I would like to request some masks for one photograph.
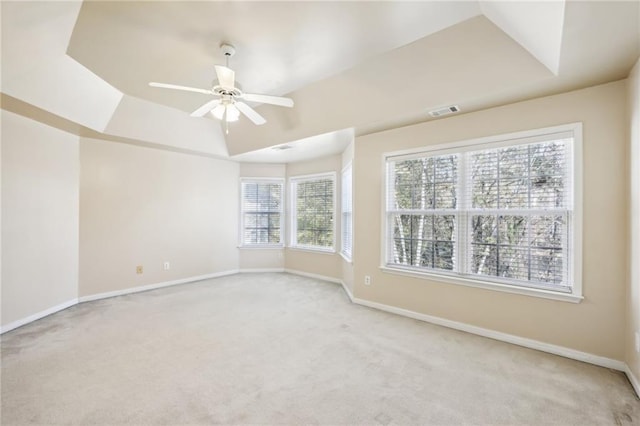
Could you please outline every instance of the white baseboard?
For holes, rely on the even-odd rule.
[[[228,270],[230,271],[225,271],[207,274],[169,281],[142,286],[130,288],[80,297],[77,301],[80,303],[103,299],[118,296],[146,291],[182,284],[194,282],[208,279],[237,274],[240,270]]]
[[[280,273],[285,272],[285,268],[244,268],[239,270],[239,273]]]
[[[349,298],[352,303],[354,303],[354,298],[352,293],[350,289],[342,279],[340,282],[343,288],[343,289]]]
[[[286,269],[285,267],[284,272],[296,275],[312,278],[326,281],[339,284],[342,284],[342,280],[340,279],[322,275],[318,274],[310,273],[302,271],[291,269]]]
[[[73,299],[29,316],[0,327],[0,334],[4,333],[42,318],[80,303],[112,297],[151,290],[181,284],[193,282],[235,274],[239,272],[238,270],[232,270],[190,277],[182,279],[164,282],[131,288],[85,296]]]
[[[362,299],[354,298],[354,303],[419,320],[489,338],[565,357],[624,372],[626,372],[628,368],[624,362],[564,347],[538,341],[471,325],[438,317],[432,316],[411,311]]]
[[[32,315],[0,327],[0,334],[4,333],[80,303],[171,286],[241,273],[257,273],[284,272],[340,284],[348,296],[352,303],[361,305],[434,324],[505,342],[565,357],[624,372],[629,379],[636,393],[640,398],[640,382],[626,363],[616,360],[560,346],[542,342],[442,318],[408,310],[363,299],[355,298],[345,282],[340,279],[292,269],[274,268],[266,268],[262,269],[253,269],[231,270],[131,288],[81,297],[67,301]]]
[[[631,369],[628,365],[625,365],[625,369],[624,371],[633,387],[638,397],[640,398],[640,382],[636,376],[633,373]]]
[[[341,279],[326,276],[297,270],[289,269],[284,269],[284,272],[296,275],[317,279],[334,283],[340,284],[349,298],[352,303],[355,301],[353,295],[348,287],[345,282]]]
[[[79,299],[75,298],[70,300],[49,308],[21,319],[15,321],[1,327],[0,330],[0,335],[24,325],[60,311],[68,308],[77,304]]]

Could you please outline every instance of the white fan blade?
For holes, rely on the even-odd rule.
[[[195,88],[191,87],[169,84],[153,82],[149,82],[149,86],[154,87],[172,89],[199,93],[208,94],[212,94],[211,90]]]
[[[234,71],[229,68],[224,66],[216,65],[215,68],[219,83],[219,85],[225,88],[234,88],[235,80],[235,75]]]
[[[206,103],[190,114],[190,116],[195,117],[202,117],[207,113],[212,110],[221,103],[219,99],[215,99]]]
[[[242,98],[248,101],[275,105],[287,107],[293,107],[294,103],[292,99],[283,97],[255,94],[251,94],[243,93]]]
[[[234,104],[241,113],[242,113],[254,123],[254,124],[259,125],[266,123],[266,120],[258,113],[252,108],[248,105],[237,100]]]

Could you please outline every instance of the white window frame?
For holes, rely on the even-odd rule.
[[[426,279],[441,282],[475,287],[569,302],[578,303],[583,299],[582,287],[582,177],[582,122],[568,124],[462,141],[382,154],[384,181],[382,188],[382,217],[381,270],[384,272]],[[570,265],[568,271],[571,292],[567,293],[548,289],[511,284],[506,280],[501,279],[495,280],[488,276],[473,276],[452,272],[430,270],[388,263],[389,237],[387,233],[389,228],[387,208],[388,186],[388,161],[458,153],[540,142],[548,140],[549,136],[567,133],[573,137],[572,154],[567,160],[573,186],[573,204],[571,232],[568,244]],[[458,199],[463,200],[465,194],[458,193]],[[456,241],[457,245],[466,244],[466,241]],[[466,231],[456,235],[466,236]],[[459,175],[464,174],[464,170],[459,171]],[[462,214],[464,207],[459,208]]]
[[[286,200],[285,187],[285,178],[250,177],[240,177],[240,195],[239,199],[240,203],[239,212],[240,210],[239,227],[239,243],[238,247],[244,249],[280,249],[284,248],[285,220],[285,213],[284,209]],[[243,204],[244,199],[243,192],[243,183],[262,183],[277,184],[281,186],[280,220],[280,242],[276,244],[272,243],[258,243],[252,244],[244,242],[244,237],[245,223],[244,225],[245,212]]]
[[[336,184],[336,172],[325,172],[316,174],[293,176],[289,178],[290,210],[290,229],[289,248],[301,250],[329,253],[336,253],[336,224],[337,220],[336,215],[336,195],[337,191]],[[297,187],[298,183],[321,180],[330,179],[333,183],[332,212],[333,216],[332,233],[333,231],[332,245],[328,247],[298,244],[297,239],[297,211],[296,207]]]
[[[341,247],[340,254],[347,262],[352,262],[354,236],[353,229],[353,169],[352,164],[350,161],[343,169],[341,175],[341,224],[340,243]],[[345,209],[347,203],[345,203],[345,187],[346,176],[348,176],[349,187],[348,198],[348,204],[349,210]],[[347,248],[345,244],[344,234],[346,229],[350,229],[350,246]],[[345,217],[348,212],[349,214],[349,220]]]

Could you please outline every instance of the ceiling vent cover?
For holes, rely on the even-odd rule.
[[[281,145],[272,147],[273,150],[286,150],[291,149],[294,147],[284,144],[286,145]]]
[[[455,105],[453,105],[447,107],[431,111],[428,113],[433,117],[438,117],[458,112],[460,111],[459,107]]]

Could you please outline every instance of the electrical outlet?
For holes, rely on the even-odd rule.
[[[170,270],[170,262],[164,262],[163,264],[163,268],[165,271]]]
[[[143,274],[143,267],[142,265],[138,265],[137,267],[136,265],[136,273],[139,274]]]
[[[371,277],[369,276],[365,276],[364,279],[364,284],[367,285],[371,285]]]
[[[640,332],[636,331],[635,334],[635,349],[637,353],[640,353]]]

